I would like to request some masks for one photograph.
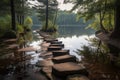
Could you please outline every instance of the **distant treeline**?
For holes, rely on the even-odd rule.
[[[86,25],[90,22],[86,23],[85,22],[84,24],[83,19],[81,19],[77,21],[76,18],[76,14],[74,13],[69,13],[65,11],[59,11],[57,16],[56,23],[56,24],[61,26],[62,25]],[[35,16],[32,16],[34,27],[35,29],[35,27],[38,28],[40,24],[41,26],[42,24],[41,25],[41,21],[39,21],[38,17],[34,15]]]
[[[64,11],[60,11],[59,13],[58,11],[58,15],[56,23],[59,25],[83,25],[84,23],[82,19],[81,19],[77,21],[76,18],[76,14],[74,13],[68,13]]]

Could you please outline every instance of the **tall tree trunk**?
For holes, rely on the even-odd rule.
[[[48,0],[46,0],[46,21],[45,30],[47,30],[48,26]]]
[[[22,25],[22,21],[21,14],[20,15],[20,25]]]
[[[22,24],[24,24],[24,13],[22,16]]]
[[[116,0],[115,5],[115,27],[113,33],[111,35],[112,38],[120,38],[119,36],[120,34],[120,0]]]
[[[15,17],[15,11],[14,0],[10,0],[11,6],[11,14],[12,18],[11,16],[12,24],[12,30],[16,31],[14,30],[16,30],[16,26]]]
[[[56,22],[58,10],[57,9],[57,6],[56,9],[57,11],[56,12],[55,17],[53,23],[53,27],[54,27]]]
[[[115,5],[115,20],[114,24],[115,22],[115,27],[113,32],[112,33],[110,37],[112,38],[116,38],[116,39],[120,38],[119,36],[120,34],[120,0],[116,0]],[[113,56],[118,57],[120,52],[120,49],[119,48],[114,46],[110,44],[108,44],[108,46],[110,50],[110,52]],[[114,58],[112,62],[115,63],[115,62]]]
[[[16,19],[19,24],[20,21],[19,16],[20,15],[16,14]]]
[[[22,19],[21,23],[23,26],[24,22],[24,0],[22,0],[22,2],[21,6],[23,9],[23,11],[21,15],[21,21]]]

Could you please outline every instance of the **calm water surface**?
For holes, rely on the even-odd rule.
[[[70,26],[64,27],[66,26],[62,26],[57,30],[59,30],[58,33],[59,33],[58,38],[59,41],[62,41],[65,46],[65,49],[69,49],[70,50],[70,54],[76,56],[80,61],[81,59],[80,55],[79,55],[75,53],[76,49],[82,49],[80,48],[84,45],[89,45],[89,43],[86,39],[89,37],[94,37],[94,31],[89,29],[90,30],[85,30],[84,28],[77,26],[72,26],[68,27]],[[39,47],[39,46],[42,42],[43,41],[39,39],[38,41],[33,41],[30,45],[34,46],[35,47]],[[33,63],[35,63],[39,60],[43,60],[36,55],[38,54],[33,55],[36,56],[35,58],[30,61]],[[38,34],[34,32],[35,36],[38,36]]]
[[[86,35],[83,35],[79,36],[73,35],[75,36],[69,37],[69,36],[65,38],[63,37],[57,38],[64,43],[62,44],[65,44],[65,49],[69,49],[70,50],[70,54],[76,56],[80,61],[81,59],[80,55],[79,55],[75,53],[76,49],[82,49],[80,48],[84,45],[88,46],[86,45],[89,45],[89,43],[86,39],[89,37]],[[94,35],[90,35],[92,36],[89,36],[90,37],[94,37]]]

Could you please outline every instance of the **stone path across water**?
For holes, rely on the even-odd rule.
[[[40,38],[44,40],[43,41],[41,45],[41,50],[42,50],[40,55],[38,56],[43,58],[43,60],[39,61],[37,64],[32,67],[26,67],[26,69],[22,70],[22,67],[21,69],[24,73],[17,72],[19,73],[17,73],[12,76],[12,75],[5,78],[5,80],[48,80],[46,79],[55,80],[75,80],[76,78],[82,80],[90,80],[87,78],[88,74],[88,73],[86,69],[83,65],[78,64],[78,63],[75,56],[70,55],[70,50],[65,50],[64,47],[66,45],[62,44],[62,42],[55,38],[52,38],[51,35],[47,34],[44,32],[40,32]],[[19,62],[17,63],[24,62],[27,60],[29,60],[33,58],[29,55],[25,56],[24,54],[21,60],[18,55],[21,55],[22,53],[23,52],[36,51],[38,50],[33,47],[20,48],[17,46],[20,46],[16,44],[17,39],[11,39],[9,40],[3,41],[8,44],[10,45],[6,48],[9,49],[16,49],[16,52],[18,52],[14,55],[18,56],[18,57],[15,58],[15,61]],[[45,76],[41,73],[44,73],[46,76]],[[45,77],[47,76],[47,78]],[[18,60],[20,61],[17,61]],[[74,75],[76,76],[73,76]],[[71,76],[73,77],[70,77]]]
[[[73,56],[69,54],[69,50],[64,50],[64,44],[62,44],[62,42],[56,39],[51,37],[50,35],[45,33],[46,32],[39,32],[40,36],[43,37],[43,43],[41,45],[41,49],[42,49],[44,53],[41,54],[40,57],[44,57],[45,58],[42,63],[41,61],[40,64],[41,65],[43,66],[42,70],[50,80],[59,80],[61,78],[63,80],[73,80],[71,79],[66,79],[70,77],[69,76],[77,74],[78,75],[79,75],[80,80],[90,80],[86,77],[88,76],[88,72],[87,71],[83,65],[78,65],[78,63],[75,56]]]

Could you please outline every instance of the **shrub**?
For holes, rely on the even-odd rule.
[[[47,30],[46,27],[45,22],[44,22],[41,30],[43,31],[50,32],[56,32],[58,30],[58,26],[53,24],[49,19],[48,24]]]

